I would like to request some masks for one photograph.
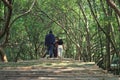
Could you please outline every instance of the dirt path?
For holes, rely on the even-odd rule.
[[[19,62],[17,63],[2,63],[2,66],[0,66],[0,80],[120,80],[120,78],[111,74],[109,74],[105,71],[104,71],[96,66],[94,63],[95,62],[84,62],[76,61],[68,59],[61,60],[57,59],[39,59],[41,60]]]

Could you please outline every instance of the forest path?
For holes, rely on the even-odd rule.
[[[15,62],[4,63],[0,63],[0,80],[120,80],[120,78],[111,74],[110,74],[105,71],[101,69],[97,66],[96,65],[94,62],[82,62],[70,59],[65,59],[61,60],[57,59],[39,59],[41,60],[25,61],[19,62],[15,63]]]

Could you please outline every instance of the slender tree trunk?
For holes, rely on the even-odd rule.
[[[106,31],[107,29],[107,35],[108,33],[109,37],[106,37],[106,50],[107,54],[106,59],[106,69],[109,70],[110,68],[110,29],[111,25],[109,24],[105,27],[107,27]]]
[[[12,0],[2,0],[3,4],[4,4],[4,6],[7,6],[4,8],[5,10],[4,12],[6,13],[4,14],[5,16],[4,16],[5,22],[3,26],[3,28],[2,31],[0,31],[0,39],[3,39],[2,43],[0,44],[0,47],[3,47],[4,46],[5,47],[5,45],[8,42],[8,37],[9,37],[9,26],[10,26],[11,15],[12,16]],[[7,57],[5,53],[2,48],[0,50],[1,59],[3,62],[7,62]],[[6,9],[5,8],[6,8]],[[3,38],[4,38],[4,39]]]
[[[8,62],[7,57],[3,49],[4,48],[0,48],[0,56],[2,61],[4,62]]]
[[[108,39],[109,37],[109,36],[106,32],[101,26],[98,20],[95,15],[94,10],[93,12],[92,6],[90,2],[90,0],[87,0],[89,4],[91,12],[93,16],[93,17],[95,20],[97,24],[101,31],[105,34]],[[110,41],[111,45],[113,48],[116,54],[117,56],[118,54],[118,52],[115,45],[114,44],[111,38],[110,37]]]
[[[80,8],[80,10],[81,10],[84,17],[85,29],[87,33],[86,36],[87,46],[86,44],[87,48],[87,51],[89,59],[87,60],[91,61],[92,60],[91,55],[91,49],[90,38],[90,34],[88,24],[87,18],[85,13],[80,2],[78,4]]]
[[[110,47],[111,41],[110,43],[111,37],[110,38],[111,30],[111,24],[109,20],[107,20],[108,24],[104,26],[106,27],[106,32],[107,33],[106,38],[106,53],[107,53],[105,58],[106,60],[105,59],[106,65],[105,66],[107,67],[105,67],[108,71],[110,68]],[[107,11],[104,7],[104,5],[103,0],[100,0],[103,11],[106,17],[107,18],[112,16],[112,12],[109,6],[105,5],[107,6]]]

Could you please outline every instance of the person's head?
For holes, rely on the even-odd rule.
[[[50,30],[49,33],[52,33],[52,30]]]

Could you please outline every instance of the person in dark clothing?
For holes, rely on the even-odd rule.
[[[46,34],[45,41],[45,46],[47,46],[47,48],[50,58],[53,56],[53,52],[55,40],[55,37],[53,33],[52,32],[51,30],[47,36]]]
[[[58,56],[58,42],[59,38],[57,37],[56,37],[54,45],[54,57],[57,58]]]

